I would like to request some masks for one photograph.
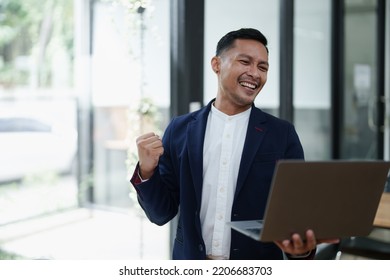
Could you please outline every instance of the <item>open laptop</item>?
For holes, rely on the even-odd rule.
[[[390,167],[390,162],[382,161],[306,161],[282,160],[277,163],[263,220],[237,221],[228,223],[232,228],[259,241],[269,242],[279,240],[290,239],[292,233],[299,233],[303,239],[307,229],[312,229],[317,239],[338,238],[353,236],[366,236],[371,232],[374,220],[381,196],[384,190]]]

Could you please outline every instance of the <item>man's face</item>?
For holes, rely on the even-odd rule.
[[[218,74],[218,92],[217,96],[223,107],[227,106],[231,108],[235,108],[239,111],[244,110],[251,106],[260,91],[266,82],[269,65],[268,62],[268,54],[264,45],[257,41],[246,39],[237,39],[234,43],[233,47],[224,51],[220,56],[212,58],[212,64],[213,70]]]

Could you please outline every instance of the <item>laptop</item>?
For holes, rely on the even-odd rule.
[[[366,236],[371,232],[374,220],[381,196],[384,190],[390,167],[390,162],[382,161],[318,161],[282,160],[277,163],[274,174],[263,220],[234,221],[229,223],[232,228],[256,240],[266,242],[289,239],[293,233],[299,233],[304,240],[306,229],[312,229],[317,239],[340,238],[354,236]]]

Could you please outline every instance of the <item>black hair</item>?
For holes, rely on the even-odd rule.
[[[230,32],[223,36],[219,41],[216,48],[216,56],[220,55],[223,51],[230,49],[233,45],[235,40],[238,39],[249,39],[257,41],[263,44],[265,47],[268,53],[267,43],[267,39],[259,30],[251,28],[241,28],[241,29],[233,31]]]

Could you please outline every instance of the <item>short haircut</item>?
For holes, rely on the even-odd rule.
[[[263,44],[265,47],[268,53],[267,43],[267,39],[259,30],[251,28],[241,28],[241,29],[233,31],[230,32],[223,36],[219,41],[216,48],[216,54],[217,56],[221,55],[221,53],[233,47],[236,39],[249,39],[257,41]]]

